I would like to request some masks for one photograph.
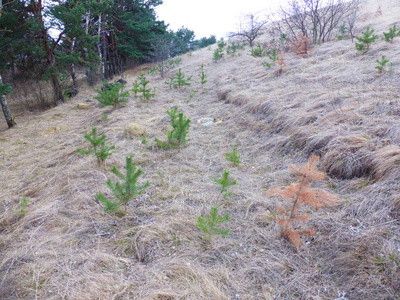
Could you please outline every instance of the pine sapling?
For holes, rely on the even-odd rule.
[[[179,68],[178,72],[173,79],[173,86],[180,89],[181,87],[186,86],[190,86],[190,81],[192,77],[192,76],[185,78],[185,76],[181,69]]]
[[[123,182],[118,182],[113,183],[110,179],[105,182],[112,192],[114,196],[118,202],[116,203],[108,199],[104,194],[100,193],[96,195],[96,199],[102,203],[103,203],[105,210],[112,212],[118,211],[119,206],[124,205],[124,213],[126,213],[127,204],[143,191],[147,187],[149,186],[149,181],[142,185],[137,185],[138,179],[143,172],[142,169],[137,169],[135,164],[132,160],[132,156],[126,156],[126,170],[124,175],[114,166],[111,168],[111,172]]]
[[[207,76],[204,72],[204,66],[202,63],[201,68],[201,72],[198,76],[200,79],[200,83],[202,87],[207,83],[207,79],[206,81]]]
[[[239,166],[240,162],[240,156],[238,154],[237,147],[233,147],[232,151],[231,153],[227,153],[225,154],[226,160],[227,160],[233,163],[234,166]]]
[[[152,98],[155,97],[155,93],[153,93],[152,94],[151,89],[147,88],[147,86],[149,82],[146,78],[144,74],[142,74],[138,76],[140,88],[136,91],[139,93],[141,93],[144,101],[148,101]]]
[[[104,81],[102,89],[98,89],[95,91],[99,94],[93,98],[97,99],[100,103],[101,103],[106,106],[112,106],[115,108],[121,103],[126,102],[128,101],[129,93],[128,91],[124,92],[123,93],[124,85],[124,84],[116,82],[112,84],[105,82]]]
[[[140,84],[138,80],[136,80],[132,83],[132,87],[131,91],[134,93],[134,97],[136,98],[139,92],[140,88]]]
[[[217,198],[217,201],[222,194],[223,194],[223,198],[225,198],[233,194],[231,193],[233,192],[228,191],[229,186],[236,185],[237,183],[236,179],[231,181],[229,178],[230,172],[225,170],[224,171],[221,179],[215,178],[214,177],[214,182],[218,183],[220,186],[220,193]]]
[[[375,69],[377,69],[379,73],[382,73],[385,69],[386,65],[391,61],[385,58],[387,57],[383,55],[381,58],[381,60],[377,60],[375,61],[379,64],[376,66],[375,65]]]
[[[218,46],[215,50],[213,54],[213,61],[216,62],[222,59],[224,55],[224,48],[226,45],[226,43],[222,40],[217,43],[217,47]]]
[[[216,206],[212,206],[210,210],[210,216],[205,217],[199,216],[197,220],[197,224],[196,224],[199,229],[203,231],[207,238],[209,238],[214,235],[220,235],[225,236],[229,233],[229,229],[221,229],[220,230],[219,225],[230,220],[230,217],[228,213],[221,217],[218,216],[218,207]]]
[[[394,37],[399,36],[400,36],[400,29],[396,28],[396,25],[393,25],[393,27],[389,28],[389,32],[385,33],[384,31],[383,34],[383,39],[388,42],[393,42]]]
[[[355,43],[356,50],[360,51],[364,53],[365,53],[370,49],[370,45],[378,39],[378,35],[376,35],[374,34],[374,30],[371,30],[369,26],[368,26],[365,32],[360,32],[364,35],[361,37],[356,37],[356,39],[361,43]]]
[[[21,200],[19,205],[19,209],[17,213],[18,218],[22,218],[27,213],[26,208],[28,207],[29,203],[29,198],[23,197]]]
[[[182,145],[186,144],[187,141],[186,136],[188,132],[190,125],[190,119],[186,119],[183,113],[178,113],[178,107],[174,106],[174,107],[167,111],[167,113],[171,118],[171,123],[172,129],[167,133],[167,137],[168,141],[164,142],[156,138],[155,140],[158,146],[164,149],[171,148],[176,148]]]
[[[89,142],[92,148],[92,149],[87,150],[81,149],[77,149],[77,152],[86,155],[88,155],[92,153],[96,156],[98,164],[100,164],[104,163],[107,158],[113,154],[109,151],[114,149],[115,147],[114,145],[110,146],[105,145],[106,134],[102,134],[101,136],[98,136],[97,129],[96,127],[93,127],[91,133],[92,134],[84,134],[84,138]]]
[[[307,230],[300,230],[296,229],[296,223],[308,220],[309,215],[299,212],[300,205],[306,205],[317,209],[330,206],[335,205],[338,199],[336,195],[332,194],[325,190],[310,188],[310,184],[315,180],[324,180],[326,176],[325,172],[321,172],[316,169],[316,164],[319,158],[313,154],[310,158],[308,164],[302,167],[291,165],[290,168],[298,178],[297,182],[291,184],[283,188],[272,188],[267,191],[267,196],[279,196],[291,203],[289,209],[282,206],[277,207],[277,213],[284,216],[278,216],[274,219],[280,227],[282,236],[289,240],[299,250],[302,242],[300,236],[311,236],[316,234],[315,230],[305,229]]]

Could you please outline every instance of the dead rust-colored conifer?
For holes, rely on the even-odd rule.
[[[303,34],[299,34],[296,38],[296,40],[292,41],[290,47],[291,51],[295,53],[295,54],[304,58],[309,57],[308,52],[311,41],[308,37]]]
[[[279,58],[276,62],[276,63],[279,67],[279,69],[275,71],[275,76],[279,76],[283,73],[283,69],[284,67],[288,67],[288,66],[285,62],[284,58],[284,54],[282,51],[279,55],[278,53],[278,58]]]
[[[298,178],[296,182],[289,185],[283,188],[272,188],[267,191],[267,196],[279,196],[292,203],[290,209],[280,206],[277,207],[277,212],[280,216],[276,217],[276,222],[281,228],[282,236],[286,238],[295,245],[299,251],[301,244],[301,240],[300,236],[311,236],[316,234],[315,230],[308,229],[306,230],[297,230],[294,223],[301,221],[307,221],[310,215],[298,212],[300,204],[307,205],[318,209],[336,204],[338,197],[330,192],[320,189],[316,189],[309,187],[312,181],[325,179],[326,174],[317,170],[316,167],[319,157],[313,154],[310,158],[308,164],[302,167],[294,165],[290,165],[290,168]]]

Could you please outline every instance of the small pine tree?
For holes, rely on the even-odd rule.
[[[225,198],[233,194],[231,193],[233,192],[228,192],[229,185],[230,186],[238,184],[236,180],[232,180],[232,182],[229,178],[230,172],[225,170],[224,171],[221,179],[215,178],[214,177],[214,182],[218,183],[220,186],[220,191],[221,191],[217,198],[218,199],[222,193],[224,198]]]
[[[218,217],[218,207],[216,206],[212,206],[210,210],[210,215],[209,217],[205,217],[199,216],[197,220],[197,224],[196,224],[199,229],[203,231],[207,238],[209,238],[213,235],[217,235],[218,234],[226,237],[229,232],[229,229],[222,229],[218,228],[219,225],[230,220],[230,217],[228,213],[221,217]]]
[[[98,137],[97,128],[93,126],[91,133],[92,134],[84,134],[84,138],[91,144],[92,149],[87,150],[81,149],[77,149],[76,151],[81,154],[88,155],[92,153],[96,156],[98,164],[100,164],[104,163],[107,158],[113,154],[109,151],[115,148],[115,146],[114,145],[110,146],[105,145],[105,141],[106,135],[104,134]]]
[[[204,66],[202,63],[201,68],[201,72],[198,76],[200,79],[200,83],[203,88],[203,85],[207,83],[208,81],[206,80],[207,76],[204,72]]]
[[[155,97],[155,93],[153,93],[152,94],[151,89],[146,88],[149,82],[146,78],[144,74],[140,74],[138,78],[139,80],[139,84],[140,86],[137,91],[139,93],[141,93],[144,101],[148,101],[152,98]]]
[[[277,206],[277,213],[283,215],[283,217],[280,216],[275,219],[277,223],[281,228],[281,235],[286,238],[295,245],[299,251],[301,244],[301,240],[300,236],[305,235],[311,236],[317,233],[313,230],[296,230],[295,227],[296,222],[308,220],[309,216],[299,212],[299,205],[307,205],[317,209],[324,207],[335,205],[337,201],[337,196],[324,190],[310,188],[309,185],[315,180],[324,180],[326,176],[325,172],[321,172],[316,169],[316,164],[319,158],[315,155],[312,155],[309,160],[308,164],[302,167],[291,165],[290,167],[294,173],[298,178],[297,182],[291,184],[283,188],[272,188],[267,191],[267,196],[279,196],[288,201],[291,202],[291,207],[289,210],[281,206]]]
[[[396,24],[395,26],[394,24],[392,28],[389,28],[389,32],[383,32],[383,39],[388,42],[393,42],[394,37],[399,36],[400,36],[400,29],[396,28]]]
[[[217,43],[217,47],[218,46],[215,50],[213,54],[213,61],[216,62],[222,59],[224,55],[224,48],[226,45],[226,43],[222,40]]]
[[[115,81],[112,85],[106,82],[103,83],[103,87],[102,89],[98,89],[95,91],[99,94],[93,98],[97,99],[100,103],[101,103],[106,106],[114,106],[115,109],[120,103],[128,102],[129,93],[128,91],[124,92],[123,93],[124,85],[124,84],[116,82]]]
[[[173,129],[167,133],[167,137],[168,141],[164,142],[156,138],[155,141],[159,147],[164,149],[171,148],[176,148],[182,145],[186,144],[187,141],[186,136],[188,132],[190,125],[190,119],[186,119],[183,113],[178,113],[178,107],[175,106],[166,112],[172,118],[170,123]]]
[[[107,180],[106,183],[112,192],[114,196],[118,201],[118,203],[113,202],[108,199],[104,194],[100,193],[96,195],[96,199],[103,203],[105,210],[108,210],[110,212],[114,212],[118,211],[118,207],[123,204],[124,208],[124,212],[126,213],[127,204],[143,191],[147,187],[149,186],[149,182],[138,186],[137,183],[138,179],[143,172],[142,169],[136,169],[136,164],[132,160],[132,156],[126,156],[126,171],[124,175],[114,166],[111,168],[111,172],[115,175],[122,180],[122,183],[118,182],[113,183],[111,180]]]
[[[374,30],[371,30],[369,26],[368,26],[364,32],[360,32],[364,35],[361,37],[356,37],[356,39],[361,43],[355,43],[356,50],[360,51],[364,53],[365,53],[370,49],[370,45],[378,39],[378,35],[376,35],[374,34]]]
[[[386,56],[383,55],[381,58],[381,60],[377,60],[375,61],[379,64],[376,66],[375,65],[375,69],[377,69],[379,73],[382,73],[384,71],[387,64],[390,63],[390,60],[386,59]]]
[[[184,86],[190,86],[190,81],[192,77],[193,76],[190,76],[186,78],[185,77],[184,73],[182,72],[181,68],[179,68],[178,73],[175,75],[173,85],[175,87],[180,88]]]
[[[227,153],[225,154],[226,160],[230,161],[231,162],[237,167],[240,163],[240,156],[238,154],[237,147],[233,147],[232,151],[231,153]]]

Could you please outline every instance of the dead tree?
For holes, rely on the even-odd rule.
[[[353,20],[352,27],[353,29],[355,20],[352,16],[357,15],[360,0],[352,0],[348,1],[342,0],[290,0],[286,6],[287,7],[281,7],[278,15],[279,21],[274,23],[280,33],[281,34],[285,34],[290,40],[295,41],[299,35],[311,39],[313,44],[322,43],[331,39],[334,32],[341,22],[346,22],[346,20]]]
[[[240,28],[238,32],[231,32],[229,35],[230,38],[235,37],[240,37],[248,41],[250,47],[253,47],[254,43],[254,40],[262,34],[261,30],[264,25],[268,22],[267,20],[259,21],[255,14],[250,14],[245,16],[244,24],[241,23]]]

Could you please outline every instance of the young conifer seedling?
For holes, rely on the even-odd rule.
[[[121,180],[121,182],[112,182],[110,179],[105,182],[112,192],[114,196],[118,202],[116,203],[108,199],[104,194],[100,193],[96,195],[96,199],[102,203],[103,203],[105,210],[111,212],[118,212],[119,206],[124,205],[124,213],[126,213],[127,204],[143,191],[147,187],[149,186],[149,182],[147,182],[142,185],[137,185],[137,182],[140,176],[143,172],[142,169],[137,169],[135,164],[132,160],[132,156],[128,156],[126,159],[126,170],[124,175],[114,166],[111,168],[111,172]]]
[[[225,222],[230,220],[230,217],[228,213],[221,217],[218,216],[218,207],[216,206],[212,206],[210,210],[210,216],[205,217],[199,216],[197,220],[197,224],[196,224],[199,229],[203,231],[207,238],[210,238],[211,236],[219,234],[220,235],[225,236],[229,233],[229,229],[221,229],[220,230],[219,225]]]
[[[381,74],[385,69],[386,65],[391,61],[385,58],[387,57],[383,55],[381,58],[381,60],[377,60],[375,61],[379,64],[374,68],[377,69]]]
[[[121,103],[126,102],[128,101],[129,93],[128,91],[124,92],[123,93],[124,85],[124,84],[116,82],[115,81],[112,85],[106,82],[104,82],[103,87],[102,89],[98,89],[95,91],[99,94],[93,98],[97,99],[100,103],[101,103],[106,106],[112,106],[115,108]]]
[[[179,89],[185,86],[190,86],[191,84],[190,82],[192,78],[192,76],[190,76],[186,78],[185,77],[184,73],[182,72],[181,68],[179,68],[178,72],[173,78],[173,87],[175,88],[179,88]]]
[[[178,113],[178,107],[175,106],[166,112],[172,118],[170,123],[173,129],[167,133],[167,142],[164,142],[156,138],[155,141],[159,147],[164,149],[173,148],[173,149],[185,144],[188,140],[186,138],[190,125],[190,119],[186,119],[183,113]]]
[[[110,146],[105,145],[106,134],[102,134],[101,136],[98,136],[97,129],[96,127],[93,127],[91,133],[92,134],[84,134],[84,138],[91,144],[92,149],[87,150],[81,149],[77,149],[76,151],[81,154],[88,155],[92,153],[96,156],[98,164],[100,164],[104,163],[107,158],[113,154],[109,151],[115,148],[115,146],[114,145]]]
[[[396,28],[396,25],[393,25],[393,27],[389,28],[389,32],[383,32],[384,37],[382,38],[386,41],[389,42],[393,42],[394,37],[399,36],[400,36],[400,29]]]
[[[235,167],[239,166],[240,162],[240,156],[238,154],[237,147],[233,147],[232,151],[231,153],[227,153],[225,154],[226,160],[227,160],[233,163]]]
[[[224,171],[221,179],[215,178],[214,177],[214,182],[218,183],[220,186],[220,191],[221,191],[217,198],[218,199],[222,193],[224,198],[225,198],[233,194],[231,193],[233,192],[228,192],[229,185],[230,186],[238,184],[236,180],[229,180],[229,178],[230,172],[225,170]]]
[[[298,226],[297,223],[301,221],[307,221],[309,217],[308,214],[299,212],[300,205],[304,205],[318,209],[322,207],[328,207],[336,204],[338,197],[324,190],[312,188],[308,186],[315,180],[325,180],[326,174],[317,170],[316,165],[319,158],[315,155],[312,155],[309,160],[308,164],[302,167],[291,165],[290,167],[294,173],[298,178],[297,182],[291,184],[283,188],[272,188],[267,191],[267,196],[279,196],[291,203],[289,209],[279,205],[276,210],[279,215],[274,219],[281,228],[281,233],[283,237],[287,239],[296,246],[297,250],[299,250],[302,242],[300,236],[311,236],[316,234],[315,230],[308,229],[304,230],[294,229]]]
[[[370,49],[370,45],[378,39],[378,35],[376,35],[374,34],[374,30],[371,30],[369,26],[368,26],[364,32],[360,32],[364,35],[361,37],[356,37],[356,39],[361,43],[355,43],[356,50],[360,51],[364,53],[365,53]]]
[[[203,88],[204,85],[205,84],[209,81],[206,80],[207,76],[204,72],[204,66],[202,63],[201,68],[201,73],[198,75],[200,79],[200,83]]]
[[[141,93],[144,101],[148,101],[152,98],[155,97],[155,93],[153,93],[152,94],[151,89],[147,88],[147,86],[149,82],[146,78],[144,74],[142,74],[138,77],[140,86],[137,91],[139,93]]]

